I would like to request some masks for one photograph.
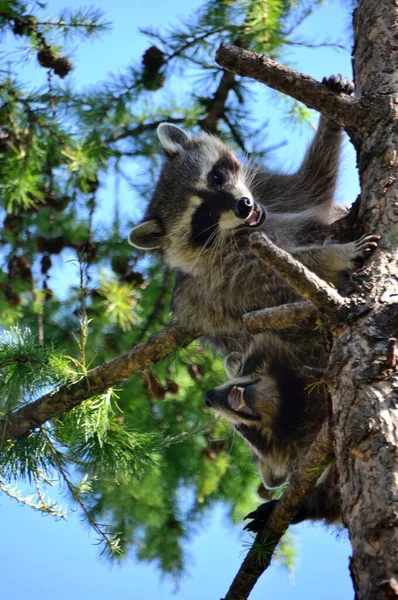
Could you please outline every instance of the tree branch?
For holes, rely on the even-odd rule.
[[[345,94],[338,94],[330,90],[324,85],[309,77],[276,62],[266,57],[238,47],[225,44],[222,44],[216,53],[216,61],[220,66],[237,74],[255,79],[267,85],[280,92],[287,94],[324,114],[331,119],[346,128],[357,130],[362,117],[362,105],[359,100],[351,98]]]
[[[290,254],[273,244],[265,234],[257,232],[250,235],[251,250],[269,267],[275,270],[302,296],[315,306],[333,317],[345,306],[344,298],[337,293],[334,289],[307,268]]]
[[[270,564],[273,553],[281,538],[298,512],[304,497],[314,489],[321,474],[320,466],[331,460],[333,456],[330,439],[328,423],[324,423],[318,435],[298,469],[293,475],[289,486],[272,512],[265,529],[256,536],[254,543],[242,564],[224,600],[246,600],[257,581]]]
[[[233,89],[236,84],[236,79],[234,73],[224,70],[217,89],[214,94],[212,99],[207,103],[207,116],[200,122],[200,128],[213,134],[217,133],[217,125],[219,120],[224,116],[225,106],[229,92]]]
[[[259,310],[247,313],[243,317],[243,322],[246,329],[249,333],[254,334],[259,333],[266,329],[281,329],[297,327],[305,320],[314,319],[315,315],[314,307],[308,301],[303,301]]]
[[[169,326],[164,331],[116,358],[101,365],[87,372],[86,376],[75,383],[70,385],[65,385],[31,403],[26,405],[0,421],[0,438],[1,442],[26,435],[32,430],[48,421],[80,404],[85,400],[97,394],[102,393],[110,387],[126,380],[136,373],[164,359],[172,352],[179,348],[187,345],[198,336],[185,334],[180,331],[174,326]]]
[[[142,123],[131,129],[126,129],[121,133],[113,136],[105,140],[104,139],[104,143],[110,143],[114,142],[131,137],[135,137],[147,131],[152,131],[156,129],[159,125],[165,121],[169,123],[180,124],[184,122],[186,118],[180,117],[175,118],[171,117],[163,118],[163,119],[147,123]]]

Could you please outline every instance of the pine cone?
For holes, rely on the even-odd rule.
[[[60,77],[60,78],[64,78],[73,68],[73,66],[71,62],[68,58],[64,57],[61,57],[56,59],[53,65],[54,73]]]
[[[162,50],[157,47],[153,45],[144,52],[142,59],[142,63],[144,67],[144,70],[149,71],[147,72],[157,73],[160,69],[165,63],[165,56]]]
[[[39,51],[37,55],[37,58],[40,65],[45,68],[53,68],[55,64],[56,58],[56,57],[51,48],[47,46],[43,46]]]
[[[65,242],[65,237],[61,235],[53,238],[45,238],[39,235],[36,240],[36,246],[39,252],[47,252],[50,254],[59,254],[65,246],[66,240]]]
[[[41,260],[41,272],[42,274],[46,274],[49,270],[51,268],[52,264],[51,258],[47,254],[43,256]]]

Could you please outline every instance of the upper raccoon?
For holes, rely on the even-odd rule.
[[[130,232],[129,242],[137,247],[150,250],[160,249],[166,263],[179,271],[174,300],[174,312],[179,325],[186,330],[204,333],[217,349],[226,352],[246,345],[241,319],[245,312],[297,300],[297,295],[277,274],[265,267],[249,249],[249,235],[254,230],[262,230],[278,245],[287,250],[327,281],[339,284],[339,272],[353,270],[352,261],[370,248],[374,241],[372,236],[347,244],[323,244],[327,238],[327,225],[336,219],[337,211],[333,203],[342,134],[340,127],[321,116],[317,132],[301,166],[296,173],[288,175],[244,168],[231,150],[216,137],[204,133],[192,138],[177,126],[165,123],[159,126],[157,132],[166,156],[157,185],[142,222]]]
[[[302,367],[304,353],[306,365],[321,364],[326,355],[321,345],[308,338],[300,345],[291,345],[287,342],[282,343],[277,336],[260,334],[252,341],[245,354],[233,353],[226,358],[225,365],[231,379],[227,383],[207,392],[205,396],[206,404],[229,420],[255,453],[264,485],[268,488],[278,487],[286,481],[297,466],[298,462],[306,453],[328,415],[328,399],[324,386],[316,386],[310,394],[307,386],[311,381],[307,370]],[[305,499],[293,523],[309,518],[316,519],[323,518],[330,522],[338,520],[340,516],[340,501],[336,479],[337,473],[333,465],[321,477],[315,491]],[[255,520],[246,527],[254,531],[259,530],[267,519],[276,501],[270,501],[248,516]]]

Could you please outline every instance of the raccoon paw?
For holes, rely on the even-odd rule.
[[[382,238],[378,235],[365,235],[360,238],[354,242],[348,244],[351,248],[351,256],[350,260],[355,263],[359,260],[369,257],[372,252],[377,248],[379,240]]]
[[[278,502],[278,500],[271,500],[271,501],[264,503],[260,505],[253,511],[246,516],[245,519],[252,519],[252,521],[245,526],[244,530],[250,531],[256,533],[260,531],[265,527],[268,520],[275,506]]]
[[[334,75],[322,78],[322,83],[328,87],[332,91],[336,93],[345,93],[351,95],[355,90],[355,84],[346,77],[342,77],[339,73],[338,75]]]

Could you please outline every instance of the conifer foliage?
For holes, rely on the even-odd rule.
[[[215,65],[214,54],[222,40],[277,58],[287,44],[294,44],[296,29],[318,3],[314,0],[208,0],[197,13],[166,31],[145,30],[149,45],[142,57],[125,57],[133,63],[123,73],[90,89],[73,89],[67,81],[74,64],[68,53],[70,40],[105,34],[109,26],[104,15],[95,9],[65,10],[58,16],[47,16],[52,7],[36,0],[1,0],[0,5],[0,32],[14,50],[0,64],[0,245],[0,318],[3,326],[0,343],[0,417],[6,421],[14,411],[52,390],[84,378],[88,369],[117,356],[162,329],[169,321],[173,275],[155,258],[145,257],[126,243],[127,233],[132,226],[133,198],[147,199],[160,161],[154,131],[164,119],[197,132],[201,127],[224,136],[238,151],[264,153],[263,126],[256,131],[248,115],[249,85]],[[202,406],[202,391],[222,381],[224,371],[217,359],[196,343],[115,389],[109,389],[19,439],[0,441],[0,491],[41,512],[63,518],[64,513],[51,498],[51,484],[60,481],[111,554],[121,556],[133,548],[139,559],[156,561],[163,571],[177,575],[184,567],[183,544],[212,502],[221,500],[229,504],[231,517],[237,521],[255,504],[258,479],[247,448],[220,422],[213,422]],[[18,75],[21,57],[45,71],[44,86],[31,90]],[[196,84],[178,102],[170,98],[183,69],[188,70]],[[300,119],[307,114],[301,106],[291,104],[289,111]],[[17,486],[26,481],[31,491],[24,495]],[[115,191],[112,200],[103,191],[111,186]]]

